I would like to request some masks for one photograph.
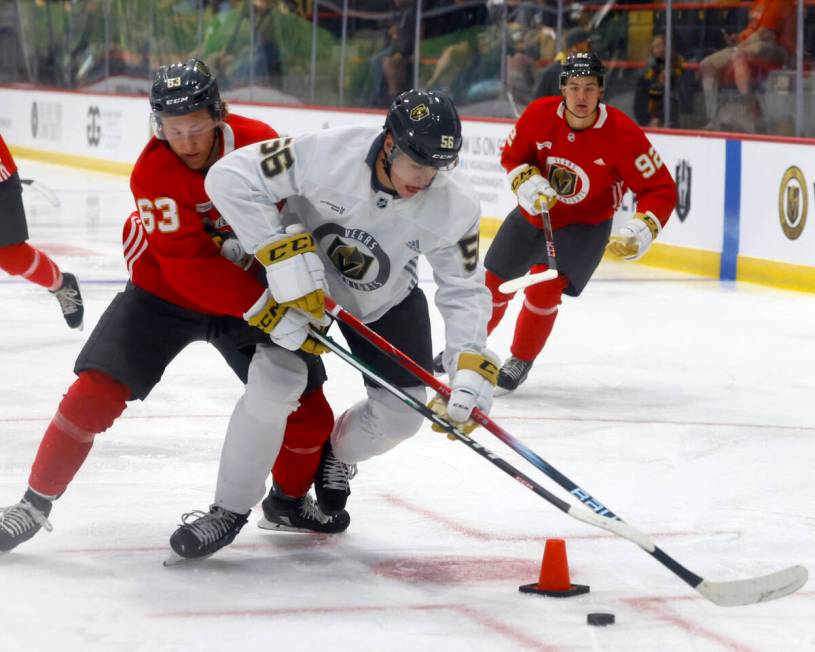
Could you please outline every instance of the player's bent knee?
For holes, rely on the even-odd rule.
[[[490,291],[494,302],[509,301],[514,295],[514,293],[507,294],[500,291],[499,287],[506,279],[501,278],[489,270],[486,270],[485,277],[485,284]]]
[[[23,274],[31,265],[33,257],[33,253],[31,248],[26,242],[4,246],[0,246],[0,269],[13,276],[17,276]]]
[[[77,379],[68,390],[60,403],[58,413],[63,419],[90,438],[110,428],[126,407],[126,401],[131,395],[130,388],[101,371],[89,370],[80,372]]]
[[[562,293],[569,283],[564,276],[560,276],[554,279],[527,287],[524,292],[525,298],[531,304],[541,309],[554,308],[560,304],[562,300]]]
[[[318,388],[303,396],[300,400],[300,405],[294,412],[290,414],[287,423],[283,445],[300,449],[309,449],[316,446],[318,451],[328,438],[334,425],[334,414],[323,393],[322,388]]]
[[[375,426],[373,430],[381,436],[390,440],[395,444],[414,435],[420,428],[423,422],[423,416],[384,389],[369,389],[369,397],[370,415]],[[402,388],[421,403],[425,403],[427,399],[424,387]]]

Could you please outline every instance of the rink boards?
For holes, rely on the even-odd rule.
[[[648,134],[679,187],[677,210],[643,263],[729,280],[749,281],[811,292],[815,291],[815,224],[806,225],[810,209],[815,211],[815,158],[812,141],[662,131]],[[127,175],[150,134],[149,107],[144,97],[27,90],[4,87],[0,89],[0,132],[17,156]],[[515,204],[498,159],[499,150],[513,123],[504,119],[464,119],[461,165],[471,180],[483,207],[482,231],[486,237],[494,234],[503,218]],[[231,102],[234,111],[270,123],[284,136],[353,123],[382,124],[385,112]],[[624,219],[632,213],[633,197],[627,195],[614,220]]]

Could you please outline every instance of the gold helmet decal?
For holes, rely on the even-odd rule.
[[[808,207],[808,199],[806,181],[802,171],[796,166],[790,166],[783,175],[779,190],[778,201],[778,211],[781,228],[788,239],[793,240],[797,239],[803,231],[806,222]]]
[[[416,122],[420,121],[429,116],[429,110],[425,104],[421,103],[411,109],[409,113],[409,116],[411,120]]]

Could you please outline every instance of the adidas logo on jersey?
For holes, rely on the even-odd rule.
[[[419,254],[421,253],[420,245],[418,240],[412,240],[405,243],[407,247],[416,253]]]
[[[552,142],[550,141],[546,141],[542,142],[536,142],[537,149],[539,150],[543,150],[544,148],[549,149],[553,148],[552,147]]]
[[[593,161],[596,165],[602,166],[604,166],[606,165],[605,161],[601,158],[599,158]]]
[[[377,197],[376,202],[376,206],[381,209],[383,209],[387,207],[389,203],[389,198],[383,195],[381,195]]]

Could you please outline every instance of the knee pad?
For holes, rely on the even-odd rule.
[[[533,285],[525,289],[524,294],[526,303],[537,309],[541,310],[556,309],[561,302],[563,292],[568,285],[568,280],[562,276],[558,276],[558,278]],[[532,273],[546,269],[543,265],[538,271],[534,266],[532,269]]]
[[[81,371],[77,379],[71,386],[60,403],[56,418],[61,419],[59,426],[71,436],[81,440],[91,440],[95,435],[107,430],[122,413],[126,407],[126,400],[131,396],[131,391],[128,387],[104,373],[96,370]]]
[[[298,407],[298,401],[307,384],[307,365],[298,355],[281,347],[265,346],[258,346],[249,367],[248,378],[243,399],[244,408],[250,417],[260,421],[268,419],[272,415],[283,414],[287,416]]]
[[[10,275],[15,276],[21,275],[29,269],[34,261],[35,256],[35,252],[31,246],[24,242],[22,243],[0,247],[0,269],[2,269]]]
[[[368,398],[352,406],[337,422],[332,433],[332,444],[337,457],[347,463],[355,463],[383,453],[415,434],[421,426],[423,419],[422,415],[411,408],[382,388],[367,388]],[[424,387],[402,388],[419,401],[426,402],[426,392]]]
[[[289,415],[284,436],[283,447],[293,452],[301,452],[305,454],[320,451],[323,445],[328,439],[334,424],[334,417],[333,412],[323,393],[322,388],[318,388],[301,397],[299,408]]]

